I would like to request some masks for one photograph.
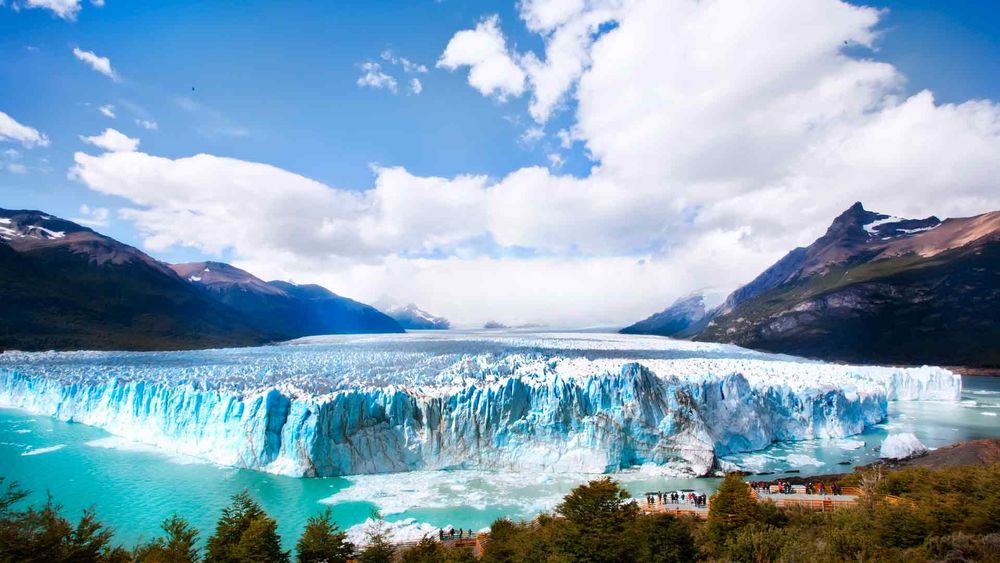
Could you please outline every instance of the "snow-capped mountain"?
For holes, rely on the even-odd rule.
[[[1000,211],[957,219],[905,219],[867,211],[859,202],[835,219],[824,236],[806,248],[797,248],[745,286],[733,291],[697,338],[801,355],[864,362],[1000,367],[1000,323],[995,322],[1000,316]]]
[[[408,330],[415,330],[450,329],[450,323],[446,318],[433,315],[422,309],[412,303],[400,306],[395,306],[388,303],[384,303],[375,305],[383,312],[394,319],[404,328]]]
[[[700,291],[692,294],[678,298],[670,307],[630,326],[623,328],[620,332],[624,334],[652,334],[680,338],[690,337],[701,331],[711,318],[710,311],[706,306],[706,298]]]
[[[36,210],[0,210],[0,286],[3,290],[0,300],[0,349],[168,349],[259,344],[268,339],[243,319],[240,314],[208,298],[181,279],[168,267],[139,250],[72,222]]]
[[[238,311],[255,327],[279,340],[323,334],[403,332],[403,328],[394,320],[370,306],[335,294],[318,285],[299,285],[278,281],[266,282],[239,268],[220,262],[198,262],[170,265],[173,271],[220,302]]]
[[[694,296],[682,299],[664,311],[627,328],[627,332],[665,335],[739,344],[746,347],[830,359],[881,363],[966,365],[1000,368],[1000,324],[994,320],[1000,317],[1000,211],[972,217],[940,220],[936,217],[908,219],[867,211],[859,201],[835,219],[824,235],[809,246],[794,249],[752,281],[732,292],[719,307],[705,311]]]
[[[178,271],[137,249],[75,223],[38,211],[0,209],[0,286],[3,290],[0,306],[0,349],[99,349],[152,350],[254,345],[298,336],[344,332],[402,332],[397,322],[368,306],[333,294],[317,286],[297,286],[275,282],[268,284],[243,271],[221,263],[177,266]],[[254,308],[264,302],[272,306]]]

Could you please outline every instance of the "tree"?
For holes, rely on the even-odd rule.
[[[724,550],[731,534],[752,522],[758,520],[759,514],[759,507],[752,495],[749,486],[744,482],[739,474],[731,473],[726,476],[715,494],[711,498],[707,526],[708,538],[719,551]]]
[[[222,515],[217,523],[215,534],[207,541],[207,550],[206,563],[242,563],[250,561],[288,562],[290,553],[280,550],[280,538],[277,533],[277,522],[268,516],[261,506],[245,490],[233,496],[231,505],[223,510]]]
[[[99,522],[93,509],[86,509],[75,526],[60,514],[62,508],[49,496],[41,509],[30,506],[22,510],[14,509],[15,505],[26,499],[29,494],[15,483],[6,485],[0,495],[0,561],[35,562],[66,561],[85,563],[117,563],[129,554],[122,549],[110,543],[114,531]],[[0,476],[0,488],[5,480]]]
[[[516,545],[524,534],[522,525],[516,524],[507,518],[499,518],[491,524],[489,536],[485,543],[482,556],[482,560],[486,563],[511,563],[515,561]]]
[[[399,559],[400,563],[439,563],[445,559],[447,550],[440,542],[428,537],[424,537],[418,544],[402,552]]]
[[[200,558],[196,544],[199,533],[197,529],[193,528],[186,519],[175,514],[160,523],[165,535],[136,548],[134,556],[136,561],[140,563],[196,563]]]
[[[387,524],[378,512],[374,512],[366,530],[366,545],[358,554],[357,563],[391,563],[395,556],[395,546],[391,543],[392,536]]]
[[[566,524],[559,535],[558,546],[561,553],[577,561],[602,562],[618,562],[634,560],[635,546],[626,533],[638,517],[638,507],[627,492],[608,476],[580,486],[572,490],[554,510],[566,519]]]
[[[636,524],[635,543],[637,550],[637,560],[643,563],[684,563],[697,560],[697,551],[694,538],[687,523],[673,516],[666,514],[655,514],[639,518]]]
[[[779,560],[788,540],[786,531],[769,525],[753,523],[736,531],[731,535],[727,545],[729,556],[733,562],[757,563],[764,563]]]
[[[333,520],[332,511],[329,507],[321,514],[309,518],[304,531],[296,545],[298,563],[345,563],[353,556],[355,549],[353,544],[347,541],[347,534],[339,529],[337,525]]]
[[[281,550],[280,538],[277,532],[277,521],[271,518],[255,518],[243,534],[233,553],[238,561],[249,563],[254,562],[269,563],[285,562],[289,561],[289,553]]]

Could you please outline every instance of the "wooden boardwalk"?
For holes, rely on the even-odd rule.
[[[641,512],[647,514],[657,514],[662,513],[671,514],[679,517],[689,515],[706,520],[708,516],[708,506],[697,507],[693,504],[688,502],[683,502],[673,503],[669,502],[661,503],[658,498],[654,498],[654,503],[650,504],[644,499],[639,498],[638,502]]]

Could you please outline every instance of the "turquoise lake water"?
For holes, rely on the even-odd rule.
[[[118,541],[127,545],[158,534],[161,520],[175,511],[189,519],[207,537],[230,496],[247,488],[279,522],[286,547],[291,547],[308,517],[331,505],[339,525],[357,532],[375,509],[396,526],[397,537],[411,537],[445,525],[475,529],[486,527],[499,516],[526,518],[550,508],[574,486],[596,475],[498,473],[462,470],[319,479],[293,478],[222,467],[125,442],[99,429],[12,410],[0,410],[0,475],[33,491],[32,500],[43,501],[47,490],[63,505],[67,515],[75,518],[86,506],[94,506],[101,520],[115,528]],[[929,447],[938,447],[967,439],[1000,436],[1000,378],[965,377],[962,403],[920,402],[891,403],[889,421],[857,436],[838,440],[817,440],[778,444],[759,452],[725,459],[776,478],[791,470],[806,474],[844,472],[848,466],[867,463],[877,458],[879,445],[888,433],[912,432]],[[635,495],[646,491],[688,489],[711,492],[718,479],[678,479],[658,476],[654,467],[615,476]]]

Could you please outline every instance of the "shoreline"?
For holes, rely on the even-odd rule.
[[[930,451],[925,454],[901,460],[880,460],[869,464],[852,467],[850,472],[818,474],[798,474],[777,479],[751,479],[773,485],[779,481],[795,484],[803,484],[808,481],[840,481],[874,467],[882,467],[890,471],[913,467],[921,467],[933,470],[972,466],[985,466],[1000,462],[1000,438],[982,438],[962,441]],[[742,473],[744,478],[769,477],[750,473]]]

